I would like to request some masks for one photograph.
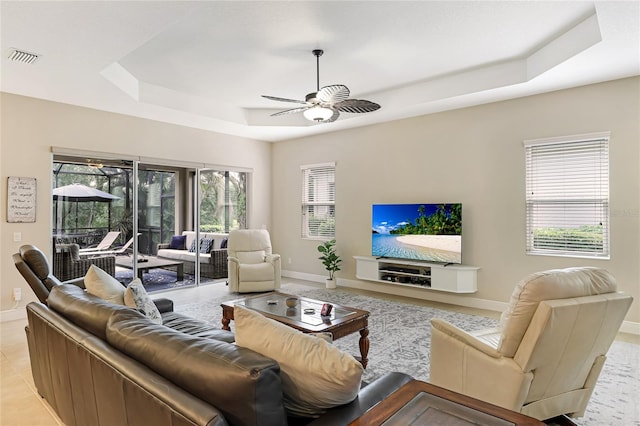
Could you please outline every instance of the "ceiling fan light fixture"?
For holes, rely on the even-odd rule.
[[[308,109],[303,112],[305,118],[311,121],[321,122],[327,120],[332,117],[333,113],[334,113],[332,109],[325,107],[319,106],[315,106]]]

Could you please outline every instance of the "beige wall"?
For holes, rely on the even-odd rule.
[[[626,320],[640,322],[640,227],[639,223],[640,163],[640,78],[630,78],[605,83],[513,100],[278,143],[273,147],[273,245],[283,257],[283,269],[298,273],[325,275],[316,253],[317,241],[301,240],[300,207],[300,165],[336,160],[336,232],[338,252],[343,256],[344,267],[337,277],[356,281],[354,255],[370,255],[372,203],[463,202],[463,263],[480,267],[477,293],[470,296],[452,296],[454,300],[469,297],[485,300],[507,302],[515,283],[527,274],[541,270],[571,266],[592,265],[609,269],[617,278],[620,289],[633,295],[636,300]],[[523,140],[594,132],[611,131],[610,153],[611,175],[611,261],[525,255],[524,181],[524,161]]]
[[[2,221],[0,227],[0,312],[12,312],[11,289],[18,286],[24,290],[20,308],[34,297],[14,267],[10,256],[23,242],[48,247],[50,227],[50,146],[55,146],[253,168],[254,172],[249,220],[252,227],[269,226],[275,251],[283,256],[283,269],[295,273],[325,276],[315,248],[319,242],[300,239],[300,165],[337,161],[337,247],[345,262],[337,277],[355,282],[355,263],[352,256],[370,254],[371,203],[420,202],[463,202],[463,262],[480,267],[477,293],[469,296],[450,296],[464,305],[464,297],[506,303],[515,283],[528,273],[545,269],[578,265],[604,266],[617,276],[620,289],[640,298],[640,78],[630,78],[590,86],[306,138],[272,144],[141,119],[6,94],[1,94],[1,138],[0,161]],[[524,140],[611,130],[611,260],[605,261],[524,255]],[[37,222],[33,224],[6,224],[6,177],[27,176],[38,178]],[[640,310],[636,301],[626,320],[640,323]],[[13,243],[13,232],[22,232],[22,243]]]
[[[251,226],[270,226],[271,176],[271,143],[257,141],[137,118],[1,93],[1,146],[0,150],[1,202],[2,220],[0,227],[0,309],[6,315],[15,306],[10,295],[14,287],[22,287],[23,300],[17,308],[22,308],[27,302],[34,299],[33,294],[14,266],[11,256],[21,244],[32,243],[49,252],[51,225],[51,146],[122,154],[250,168],[254,171],[250,191],[252,200],[248,221]],[[6,223],[6,184],[8,176],[36,177],[37,181],[37,221],[33,223]],[[22,242],[13,242],[13,232],[22,232]]]

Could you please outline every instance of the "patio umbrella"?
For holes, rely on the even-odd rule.
[[[53,200],[57,201],[60,199],[64,201],[86,202],[97,201],[108,202],[108,201],[120,199],[119,197],[91,187],[76,183],[53,189]]]
[[[77,230],[78,210],[78,203],[81,202],[111,202],[109,201],[120,199],[120,197],[111,194],[88,186],[76,183],[53,189],[53,201],[63,201],[76,202],[76,228]],[[57,223],[57,210],[56,208],[55,213],[54,223]]]

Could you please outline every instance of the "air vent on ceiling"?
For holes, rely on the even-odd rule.
[[[12,48],[9,53],[8,58],[13,61],[29,64],[33,64],[39,57],[39,55],[34,53],[27,52],[19,49]]]

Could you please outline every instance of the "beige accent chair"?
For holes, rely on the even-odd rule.
[[[273,254],[269,232],[262,229],[246,229],[242,230],[234,230],[229,233],[227,249],[228,255],[228,275],[229,291],[242,293],[271,291],[279,289],[281,284],[281,260],[279,254]]]
[[[572,417],[583,416],[610,347],[632,302],[632,297],[616,291],[615,278],[607,270],[591,267],[579,267],[540,272],[527,277],[516,286],[508,308],[502,315],[499,328],[475,333],[468,333],[440,319],[431,319],[430,383],[543,420],[565,415]]]

